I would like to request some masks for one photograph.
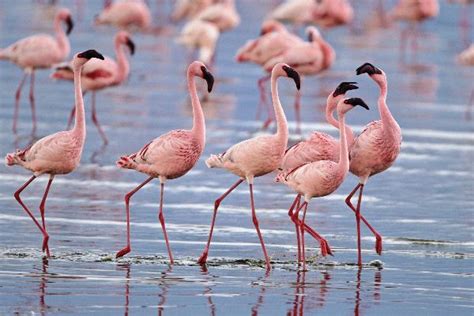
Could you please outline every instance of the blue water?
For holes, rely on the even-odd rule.
[[[357,1],[358,16],[352,30],[346,27],[322,31],[337,52],[337,61],[330,71],[316,78],[303,78],[302,134],[317,130],[338,134],[323,121],[326,95],[341,81],[358,80],[360,89],[350,95],[363,97],[372,111],[353,110],[348,116],[348,123],[358,131],[369,121],[378,118],[376,107],[378,89],[367,76],[355,77],[355,68],[367,60],[384,69],[389,79],[389,107],[401,126],[404,138],[401,154],[393,168],[370,179],[365,191],[363,214],[384,237],[383,256],[376,255],[370,232],[363,227],[363,270],[356,268],[355,219],[343,200],[358,181],[351,175],[334,195],[311,201],[307,221],[328,239],[335,253],[335,257],[321,258],[317,244],[307,237],[309,272],[297,272],[294,227],[286,215],[294,194],[285,187],[274,183],[273,174],[257,179],[255,185],[256,206],[261,228],[274,268],[268,275],[263,268],[263,255],[252,223],[247,186],[243,185],[224,201],[219,212],[207,269],[195,264],[207,238],[214,200],[237,179],[221,170],[205,168],[204,159],[256,134],[261,123],[254,118],[258,99],[256,81],[263,73],[257,66],[234,63],[233,57],[238,47],[258,34],[259,23],[275,2],[238,0],[238,9],[242,16],[241,26],[220,37],[215,68],[216,86],[209,100],[203,104],[207,125],[207,144],[202,158],[188,175],[166,183],[164,212],[176,265],[167,266],[166,250],[157,216],[159,197],[158,180],[149,184],[132,198],[132,253],[118,261],[113,255],[125,245],[125,214],[123,196],[145,179],[144,175],[116,168],[114,162],[121,155],[134,152],[153,138],[171,129],[191,126],[191,110],[185,81],[188,53],[173,41],[181,26],[165,25],[159,35],[132,34],[138,50],[131,62],[131,76],[126,85],[101,92],[97,95],[98,115],[111,142],[105,148],[90,119],[81,166],[72,174],[55,178],[47,204],[47,220],[53,257],[45,263],[41,254],[41,236],[12,196],[31,174],[19,168],[0,165],[0,314],[171,314],[239,315],[244,314],[311,314],[400,315],[440,314],[473,315],[473,293],[474,123],[466,118],[467,105],[474,78],[474,70],[456,64],[454,58],[466,45],[457,21],[462,7],[442,3],[440,17],[421,26],[420,47],[416,56],[408,54],[402,63],[399,50],[400,24],[381,30],[367,30],[372,14],[370,1]],[[0,147],[2,155],[28,144],[31,125],[28,101],[28,86],[23,90],[18,138],[11,133],[14,93],[22,72],[9,62],[1,62],[0,68]],[[0,1],[0,48],[32,33],[51,31],[52,8],[33,1]],[[38,111],[38,137],[64,129],[73,99],[72,84],[50,81],[48,71],[39,71],[37,75],[36,100]],[[99,11],[102,1],[61,1],[61,5],[70,7],[76,19],[76,27],[70,37],[74,52],[93,48],[113,56],[113,28],[92,26],[93,15]],[[297,139],[292,105],[295,86],[290,81],[281,80],[280,94],[290,122],[292,142]],[[37,180],[23,194],[24,200],[35,212],[47,181],[45,176]],[[150,1],[155,17],[169,12],[170,2]],[[86,112],[91,102],[86,96]]]

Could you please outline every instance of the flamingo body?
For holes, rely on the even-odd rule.
[[[312,12],[314,9],[314,0],[288,0],[278,6],[270,13],[269,17],[276,20],[290,22],[296,24],[301,24],[310,23],[312,20]]]
[[[439,5],[438,0],[400,0],[397,5],[393,8],[389,14],[392,18],[396,20],[415,21],[420,21],[431,18],[436,17],[439,13]]]
[[[354,11],[349,1],[345,0],[324,0],[320,1],[317,1],[313,10],[313,19],[319,26],[326,27],[332,27],[346,24],[350,23],[353,19],[354,15]]]
[[[232,29],[239,25],[240,21],[240,16],[236,10],[234,0],[223,0],[223,2],[214,4],[207,7],[194,17],[196,19],[206,21],[212,23],[217,26],[220,32],[224,32]]]
[[[181,32],[180,36],[177,40],[178,42],[183,44],[191,49],[198,48],[199,50],[199,59],[206,64],[210,64],[215,53],[216,44],[220,34],[219,29],[215,24],[205,21],[196,19],[188,22],[183,28]]]
[[[460,53],[457,57],[458,62],[464,65],[467,65],[474,66],[474,43],[473,43],[466,49]]]
[[[120,0],[122,1],[117,1],[105,7],[95,20],[96,24],[109,24],[121,28],[137,27],[140,29],[146,29],[150,27],[151,23],[151,15],[148,6],[141,0]]]

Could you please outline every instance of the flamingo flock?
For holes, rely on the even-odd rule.
[[[296,195],[292,201],[282,201],[288,210],[288,224],[295,229],[296,261],[303,271],[307,269],[305,235],[317,240],[322,257],[338,255],[326,237],[308,224],[307,215],[311,200],[333,194],[352,173],[359,180],[345,199],[350,214],[354,214],[355,232],[354,242],[357,249],[357,265],[363,267],[361,225],[365,225],[375,237],[375,252],[381,256],[383,249],[382,236],[365,217],[363,204],[364,190],[370,178],[390,168],[396,161],[401,149],[402,131],[387,102],[389,75],[375,62],[356,61],[360,66],[345,73],[354,73],[353,79],[345,78],[334,85],[326,100],[325,122],[339,131],[338,139],[319,131],[314,131],[305,138],[301,138],[301,90],[305,76],[316,76],[329,72],[336,61],[336,51],[325,31],[329,28],[351,24],[358,8],[346,0],[288,0],[266,14],[257,37],[236,45],[235,63],[253,63],[263,70],[264,76],[258,80],[259,102],[257,113],[265,110],[268,115],[264,123],[265,134],[240,141],[223,152],[211,155],[200,162],[206,143],[206,121],[197,86],[199,80],[207,85],[207,94],[212,92],[219,63],[216,58],[220,33],[230,32],[240,24],[239,4],[232,0],[178,0],[169,18],[174,23],[182,22],[182,29],[176,32],[175,40],[189,49],[198,51],[198,57],[187,63],[186,81],[192,108],[192,127],[188,129],[175,129],[142,144],[136,152],[118,157],[116,164],[117,168],[134,170],[145,175],[143,182],[124,195],[126,226],[125,246],[114,254],[117,259],[131,253],[131,198],[146,185],[158,178],[160,194],[157,216],[161,226],[170,264],[175,262],[166,228],[164,194],[166,181],[183,177],[200,163],[212,169],[223,169],[237,177],[224,193],[214,200],[207,239],[197,263],[207,264],[219,207],[234,190],[246,181],[248,188],[250,214],[262,251],[266,269],[272,269],[272,259],[267,250],[257,214],[256,203],[259,192],[255,190],[255,178],[273,174],[275,186],[283,184]],[[109,88],[120,89],[132,72],[130,57],[138,48],[135,42],[153,23],[147,1],[136,0],[105,1],[104,9],[95,18],[95,24],[107,24],[118,29],[113,39],[115,58],[105,56],[93,49],[76,53],[71,61],[68,57],[71,47],[67,36],[74,26],[68,9],[58,9],[53,22],[55,36],[41,34],[24,38],[0,50],[0,59],[8,60],[23,69],[24,73],[15,95],[12,131],[16,134],[21,91],[26,79],[30,75],[30,100],[34,133],[37,127],[34,91],[35,69],[53,69],[51,79],[73,82],[75,101],[65,130],[42,138],[23,149],[5,155],[5,163],[9,166],[17,165],[32,172],[32,176],[14,193],[14,197],[42,234],[42,251],[50,258],[49,235],[46,225],[46,201],[55,176],[72,173],[79,165],[86,138],[86,112],[89,108],[84,103],[84,94],[91,93],[91,116],[104,144],[110,142],[97,118],[96,92]],[[377,108],[379,119],[368,123],[359,134],[345,121],[351,110],[370,107],[362,98],[348,95],[360,89],[354,78],[367,74],[378,90]],[[402,20],[413,23],[436,17],[439,13],[438,0],[401,0],[388,14],[390,21]],[[280,100],[278,82],[281,77],[292,79],[295,85],[295,118],[300,141],[289,146],[288,105]],[[39,207],[41,219],[37,219],[21,197],[21,193],[36,179],[43,175],[49,176]],[[458,56],[459,63],[473,65],[473,46]],[[305,38],[299,36],[294,30],[305,25]],[[206,174],[218,176],[224,172],[207,169]],[[402,46],[409,32],[403,31]],[[266,98],[269,85],[271,99]],[[274,130],[269,127],[274,120]]]

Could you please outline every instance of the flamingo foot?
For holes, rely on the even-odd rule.
[[[376,252],[378,255],[382,255],[382,238],[379,234],[377,237],[376,235],[376,247],[375,245]]]
[[[131,249],[130,246],[128,246],[124,248],[118,252],[117,251],[116,258],[124,257],[123,256],[125,255],[129,253],[130,253]]]
[[[198,264],[202,265],[206,264],[208,255],[208,252],[206,251],[204,251],[200,257],[197,262]]]
[[[43,240],[42,249],[43,252],[46,252],[47,257],[50,257],[50,253],[48,243],[49,239],[49,235],[46,235]]]

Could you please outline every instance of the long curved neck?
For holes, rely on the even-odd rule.
[[[333,63],[335,59],[335,53],[334,49],[324,40],[322,39],[318,41],[320,45],[322,53],[323,53],[323,69],[326,69],[330,67]]]
[[[387,135],[393,135],[399,128],[398,124],[392,115],[386,103],[387,93],[387,81],[383,80],[382,82],[376,82],[379,86],[380,90],[378,101],[378,108],[383,126],[384,133]]]
[[[205,122],[204,115],[198,95],[194,78],[194,74],[190,71],[188,71],[187,76],[188,89],[190,94],[193,112],[193,124],[192,131],[198,138],[203,145],[205,141]]]
[[[277,127],[276,135],[281,139],[287,142],[289,133],[288,130],[287,120],[279,98],[278,91],[278,86],[277,82],[278,76],[274,73],[272,73],[271,80],[271,87],[272,101],[274,109],[276,119]]]
[[[82,66],[75,66],[74,71],[74,76],[75,98],[75,123],[72,131],[80,137],[80,138],[85,139],[86,130],[85,117],[85,113],[81,83],[81,78]]]
[[[54,22],[54,27],[56,35],[56,39],[60,53],[62,57],[62,59],[64,59],[69,55],[70,51],[70,44],[66,34],[65,33],[61,25],[62,20],[57,17]]]
[[[338,112],[339,123],[340,139],[339,143],[340,147],[340,155],[338,164],[338,168],[346,173],[349,168],[349,163],[348,146],[346,137],[345,120],[345,115],[344,113],[340,113]]]
[[[128,61],[122,45],[120,42],[116,41],[115,44],[115,50],[118,67],[117,79],[115,80],[118,82],[122,82],[128,76],[129,72],[129,63]]]
[[[340,124],[338,120],[336,120],[334,116],[334,112],[336,108],[338,99],[334,98],[331,92],[331,94],[327,100],[326,112],[325,114],[327,122],[334,127],[338,129],[340,128]],[[349,126],[345,124],[345,129],[347,142],[349,146],[351,146],[354,140],[354,134],[352,130]]]

